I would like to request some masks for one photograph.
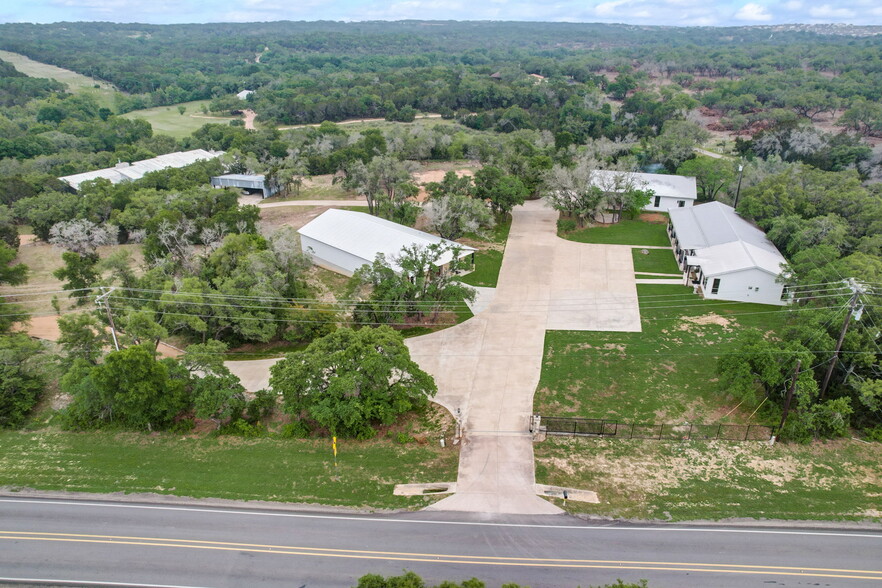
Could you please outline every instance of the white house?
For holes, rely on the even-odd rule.
[[[442,244],[459,248],[458,259],[474,254],[476,249],[364,213],[335,209],[329,209],[299,229],[302,251],[309,255],[315,264],[335,272],[350,276],[363,265],[373,263],[378,253],[382,253],[391,266],[396,270],[395,257],[400,254],[403,248],[415,245],[426,246],[434,244]],[[453,259],[453,250],[447,250],[439,261],[442,267]]]
[[[631,189],[650,190],[654,191],[654,196],[644,210],[666,212],[671,209],[689,207],[693,206],[698,197],[695,177],[605,170],[595,170],[592,175],[592,184],[608,192],[612,192],[618,189]]]
[[[683,272],[686,285],[691,285],[706,298],[779,305],[786,304],[786,285],[777,282],[786,260],[761,230],[739,216],[733,208],[717,201],[693,207],[671,209],[668,230],[678,263]]]
[[[254,91],[253,90],[245,89],[236,94],[237,98],[241,100],[247,100],[250,95],[254,93]]]
[[[100,178],[107,179],[113,184],[140,179],[147,173],[169,168],[181,168],[199,161],[213,159],[220,156],[223,152],[212,152],[200,149],[190,151],[170,153],[153,158],[132,163],[122,162],[113,167],[58,178],[71,186],[74,190],[78,190],[81,183]]]

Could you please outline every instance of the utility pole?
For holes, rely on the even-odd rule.
[[[100,288],[103,293],[96,298],[96,305],[100,306],[104,306],[106,311],[111,330],[113,340],[116,352],[120,350],[117,337],[113,318],[110,307],[106,299],[116,288],[116,287],[107,288],[102,286]]]
[[[843,324],[834,352],[823,381],[820,391],[819,400],[823,400],[827,390],[835,367],[838,361],[838,357],[846,334],[852,319],[856,314],[859,320],[862,308],[858,309],[857,305],[863,292],[862,286],[855,281],[852,277],[848,281],[848,285],[852,292],[852,296],[849,302],[849,310],[846,315]]]
[[[740,195],[740,191],[742,182],[744,165],[743,164],[739,164],[738,169],[739,174],[737,187],[736,191],[736,195],[733,207],[735,210],[737,207]]]
[[[798,360],[795,369],[792,382],[786,397],[781,421],[778,428],[778,437],[780,435],[788,415],[795,390],[801,366],[801,360]]]

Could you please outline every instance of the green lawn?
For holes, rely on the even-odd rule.
[[[641,249],[637,248],[632,250],[632,254],[635,273],[666,273],[682,275],[675,258],[672,250],[668,249]]]
[[[635,274],[635,279],[653,279],[666,280],[671,279],[682,278],[682,274],[667,276],[669,275],[659,275],[639,274]]]
[[[560,236],[566,239],[582,243],[617,244],[640,246],[667,246],[671,243],[666,231],[666,224],[650,222],[639,220],[623,220],[615,224],[591,227],[570,232]]]
[[[115,492],[150,492],[183,496],[312,503],[368,508],[420,508],[435,498],[392,496],[393,486],[398,483],[454,481],[457,475],[458,451],[454,448],[441,449],[435,436],[403,445],[384,439],[362,442],[343,440],[338,442],[338,467],[334,467],[330,439],[304,440],[269,438],[245,439],[238,437],[194,438],[168,433],[146,434],[101,432],[73,433],[43,430],[34,432],[0,431],[0,487],[106,493]]]
[[[760,519],[863,520],[882,522],[882,468],[879,445],[846,440],[806,445],[720,442],[672,442],[554,437],[535,445],[537,482],[595,490],[601,500],[600,504],[569,502],[566,507],[569,511],[621,518],[687,520],[744,517]]]
[[[149,121],[155,133],[168,135],[178,139],[186,137],[206,124],[211,123],[217,123],[226,124],[237,117],[221,117],[203,114],[201,107],[209,104],[211,100],[200,100],[173,105],[157,107],[129,112],[121,116],[130,119],[140,118]],[[178,110],[179,105],[187,108],[182,116]]]
[[[474,271],[462,277],[461,281],[466,284],[478,287],[496,287],[504,253],[504,249],[511,227],[512,218],[509,214],[503,222],[498,222],[486,235],[466,234],[466,238],[471,244],[479,246],[483,244],[489,244],[475,253],[475,267]]]
[[[546,332],[542,374],[535,399],[535,412],[551,416],[576,416],[664,423],[695,422],[713,423],[721,421],[744,423],[755,407],[744,406],[727,416],[737,403],[720,390],[716,380],[715,368],[718,354],[732,348],[732,342],[741,327],[758,327],[771,332],[782,324],[788,311],[775,306],[702,300],[685,286],[645,284],[637,286],[640,298],[642,333],[563,331]]]
[[[30,77],[53,79],[67,85],[68,92],[92,95],[101,106],[113,109],[115,105],[115,99],[116,91],[111,84],[65,69],[33,60],[23,55],[6,51],[0,51],[0,59],[10,63],[19,71]]]

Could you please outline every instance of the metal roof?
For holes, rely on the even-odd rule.
[[[442,244],[452,247],[458,247],[461,251],[459,259],[473,252],[475,248],[464,245],[365,213],[336,209],[329,209],[299,229],[300,234],[326,244],[372,263],[378,253],[383,253],[386,259],[394,269],[400,270],[393,258],[399,255],[404,247],[413,245],[426,246],[434,244]],[[447,250],[438,261],[438,265],[443,265],[452,260],[453,256],[451,251]]]
[[[781,270],[781,264],[786,263],[785,259],[762,231],[738,215],[734,208],[718,202],[713,202],[688,208],[670,209],[670,219],[681,249],[695,250],[696,254],[687,258],[688,265],[700,265],[705,275],[716,275],[755,267],[777,275]]]
[[[592,174],[592,184],[603,189],[607,189],[615,184],[616,178],[625,176],[635,184],[640,190],[651,190],[658,196],[692,200],[697,199],[696,178],[685,176],[616,171],[610,170],[595,170]]]
[[[212,178],[241,181],[256,182],[263,182],[265,179],[265,175],[261,174],[223,174],[225,175],[216,176]]]
[[[212,159],[220,156],[224,152],[211,152],[200,149],[190,151],[170,153],[153,158],[132,163],[121,162],[114,167],[61,177],[59,179],[65,182],[75,189],[79,189],[80,183],[101,178],[107,179],[113,184],[140,179],[147,173],[164,169],[185,167],[198,161]]]

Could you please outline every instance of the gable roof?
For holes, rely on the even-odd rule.
[[[690,200],[697,200],[696,178],[686,176],[627,172],[608,170],[595,170],[592,175],[592,183],[597,186],[603,188],[613,184],[617,176],[627,175],[640,190],[651,190],[658,196]]]
[[[442,244],[461,249],[460,258],[477,250],[476,249],[365,213],[336,209],[329,209],[299,229],[300,234],[348,253],[362,259],[367,263],[372,263],[378,253],[383,253],[387,261],[396,271],[400,269],[393,259],[407,246]],[[453,259],[452,251],[446,250],[437,263],[444,265]]]
[[[202,160],[213,159],[223,154],[223,152],[211,152],[200,149],[190,151],[170,153],[153,158],[132,163],[122,162],[113,167],[73,175],[65,176],[58,178],[75,189],[79,189],[80,183],[101,178],[107,179],[113,184],[140,179],[147,173],[169,168],[178,168],[187,166]]]
[[[695,250],[696,254],[687,258],[687,264],[700,265],[705,275],[715,275],[755,267],[776,275],[780,273],[782,264],[787,262],[762,231],[738,215],[734,208],[718,202],[712,202],[688,208],[676,208],[669,211],[671,221],[681,249]]]

